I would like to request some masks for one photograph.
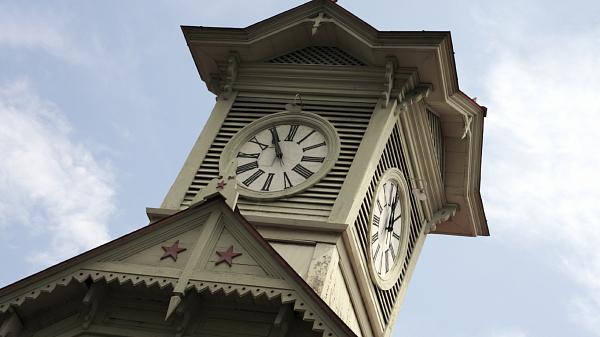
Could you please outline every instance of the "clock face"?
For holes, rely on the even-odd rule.
[[[371,224],[371,257],[374,263],[374,268],[378,275],[384,277],[391,270],[395,263],[398,256],[401,238],[402,216],[402,206],[398,195],[399,191],[398,182],[391,179],[383,183],[382,189],[380,188],[375,199],[374,209]]]
[[[369,261],[372,276],[380,287],[385,288],[392,285],[401,270],[400,260],[404,259],[408,221],[409,214],[407,194],[407,186],[400,171],[396,169],[391,169],[385,173],[379,183],[373,199],[369,230]]]
[[[285,123],[283,124],[271,125],[255,134],[239,148],[236,158],[237,162],[236,177],[239,184],[250,190],[260,192],[269,192],[282,191],[302,184],[313,175],[321,170],[325,161],[328,157],[329,149],[325,136],[318,129],[299,123]]]
[[[236,133],[224,149],[219,164],[222,175],[225,169],[235,174],[240,195],[249,198],[271,200],[292,195],[300,192],[314,185],[332,169],[339,155],[340,147],[340,140],[334,127],[325,119],[314,113],[286,111],[265,116],[251,123]]]

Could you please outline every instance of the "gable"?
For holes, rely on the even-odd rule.
[[[0,290],[0,314],[11,318],[23,305],[36,306],[42,298],[45,304],[65,289],[72,289],[75,293],[101,301],[104,296],[96,293],[129,288],[148,289],[164,300],[149,305],[155,308],[158,303],[168,320],[176,319],[181,311],[198,296],[220,296],[232,294],[258,299],[263,297],[280,305],[288,304],[306,321],[311,322],[314,330],[333,336],[355,335],[249,224],[238,214],[232,212],[219,196],[218,197],[148,226],[138,231],[109,243]],[[222,259],[230,248],[232,253],[228,262]],[[172,256],[165,257],[171,247],[176,248]],[[171,300],[164,299],[165,294],[171,294]],[[156,314],[147,319],[156,322]],[[157,327],[165,328],[161,322]]]

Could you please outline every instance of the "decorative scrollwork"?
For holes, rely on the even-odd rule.
[[[422,84],[405,93],[403,91],[398,98],[398,112],[406,112],[409,106],[422,100],[428,97],[433,88],[431,84]]]
[[[231,53],[229,57],[228,56],[226,71],[224,79],[223,90],[221,95],[223,99],[227,100],[231,95],[235,81],[237,80],[240,60],[238,53]]]
[[[394,78],[394,74],[396,67],[397,62],[395,57],[387,57],[386,60],[384,80],[384,89],[382,93],[383,107],[385,108],[388,106],[392,90],[393,90],[395,77]]]

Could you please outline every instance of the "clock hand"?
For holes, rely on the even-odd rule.
[[[395,215],[395,210],[397,203],[397,189],[395,193],[391,209],[391,215],[388,221],[388,226],[386,229],[389,231],[387,232],[392,232],[393,230],[393,226]]]
[[[272,127],[270,130],[270,131],[272,135],[272,142],[275,147],[276,153],[276,157],[280,159],[282,159],[283,155],[279,143],[279,138],[276,127]]]

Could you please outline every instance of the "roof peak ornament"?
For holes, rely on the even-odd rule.
[[[220,175],[210,181],[205,188],[199,191],[192,202],[192,204],[204,201],[215,194],[220,194],[224,197],[227,204],[232,210],[235,210],[239,194],[237,190],[236,175],[235,168],[236,170],[236,163],[233,159],[222,172]]]

